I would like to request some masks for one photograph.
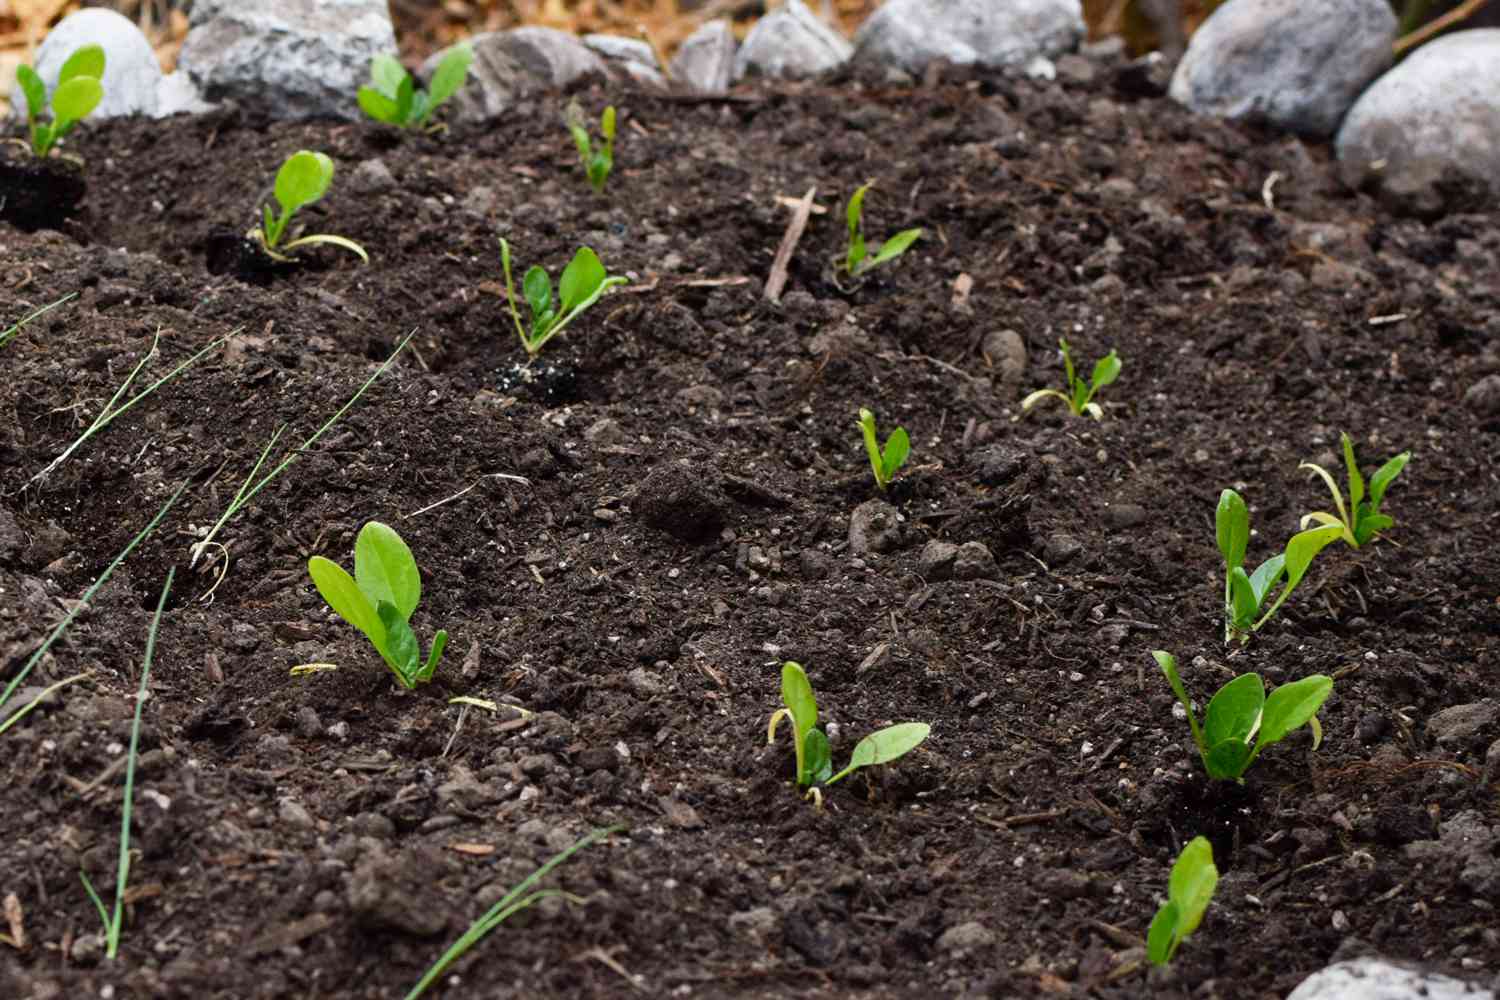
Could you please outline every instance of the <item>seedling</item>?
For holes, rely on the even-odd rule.
[[[448,641],[446,631],[438,630],[424,665],[419,657],[419,644],[408,622],[421,597],[420,574],[410,549],[395,530],[377,521],[366,522],[356,538],[354,577],[332,561],[318,555],[310,558],[307,568],[319,593],[337,614],[366,635],[405,689],[430,681]]]
[[[859,412],[859,423],[877,487],[884,492],[896,473],[906,461],[910,450],[909,437],[904,428],[899,427],[889,435],[883,449],[877,444],[875,417],[869,409],[861,408]]]
[[[1182,941],[1197,929],[1217,886],[1218,872],[1214,864],[1212,846],[1204,836],[1197,836],[1183,847],[1171,870],[1168,887],[1168,898],[1158,911],[1149,928],[1147,940],[1147,955],[1152,964],[1165,965],[1170,963]]]
[[[1347,505],[1332,475],[1321,466],[1310,462],[1301,463],[1298,468],[1310,470],[1323,479],[1333,498],[1337,515],[1320,511],[1303,516],[1299,525],[1305,529],[1311,522],[1340,528],[1340,536],[1350,547],[1358,549],[1379,532],[1394,525],[1394,518],[1379,511],[1386,490],[1410,460],[1411,452],[1403,452],[1384,463],[1370,479],[1368,497],[1349,436],[1341,432],[1340,436],[1347,473],[1349,492]]]
[[[1316,713],[1332,692],[1333,679],[1317,673],[1276,688],[1267,698],[1260,675],[1253,673],[1239,675],[1220,688],[1210,701],[1201,728],[1177,670],[1176,658],[1164,650],[1155,650],[1152,654],[1184,708],[1206,772],[1214,779],[1243,782],[1242,776],[1262,751],[1305,724],[1312,728],[1314,751],[1321,744],[1322,732]]]
[[[372,119],[398,127],[416,129],[435,129],[441,127],[428,124],[431,115],[464,85],[473,57],[472,49],[467,42],[452,46],[439,62],[426,92],[417,89],[411,76],[395,56],[380,54],[372,59],[370,67],[371,85],[359,88],[357,98],[360,108]]]
[[[17,66],[16,82],[26,101],[32,152],[39,157],[45,157],[58,141],[97,107],[104,95],[101,79],[105,68],[105,53],[101,45],[91,44],[75,49],[60,69],[58,84],[51,96],[52,120],[49,124],[39,119],[48,106],[47,87],[39,75],[28,65]]]
[[[1222,491],[1216,511],[1216,537],[1226,568],[1224,603],[1225,624],[1224,639],[1226,643],[1236,634],[1244,642],[1273,616],[1301,582],[1314,558],[1325,547],[1342,536],[1342,526],[1328,526],[1300,531],[1289,540],[1284,552],[1265,561],[1252,573],[1246,574],[1243,563],[1250,533],[1247,507],[1241,497],[1232,489]],[[1276,599],[1263,614],[1261,610],[1278,581],[1283,582]]]
[[[894,761],[914,749],[926,739],[930,732],[929,724],[909,722],[889,726],[868,735],[855,746],[849,764],[837,774],[833,773],[830,747],[825,733],[817,727],[818,709],[809,680],[801,665],[787,660],[783,665],[781,690],[784,707],[774,712],[769,721],[767,745],[774,743],[777,728],[784,718],[791,720],[796,762],[795,782],[799,789],[808,788],[807,797],[812,798],[821,806],[821,793],[813,785],[832,785],[859,768]]]
[[[17,336],[21,329],[29,323],[53,309],[64,304],[76,296],[77,292],[70,292],[62,298],[34,309],[8,328],[0,331],[0,347],[4,347]]]
[[[1064,364],[1068,388],[1067,392],[1050,388],[1036,390],[1023,399],[1021,405],[1023,414],[1043,399],[1050,396],[1060,399],[1067,405],[1074,416],[1081,416],[1086,412],[1096,420],[1102,420],[1102,409],[1093,399],[1098,391],[1116,380],[1122,368],[1122,362],[1114,350],[1096,362],[1090,380],[1086,383],[1076,375],[1068,343],[1065,338],[1059,338],[1059,344]]]
[[[276,261],[287,262],[294,260],[289,253],[299,247],[320,244],[329,244],[351,251],[368,264],[368,254],[360,245],[344,237],[330,234],[309,234],[282,242],[291,219],[299,210],[322,199],[330,187],[334,172],[334,164],[330,157],[320,152],[301,150],[288,157],[278,171],[274,186],[274,196],[281,209],[279,214],[274,213],[269,205],[263,205],[263,223],[251,230],[247,236],[259,243],[267,255]]]
[[[837,266],[852,278],[860,277],[877,267],[893,260],[905,253],[923,234],[922,228],[913,228],[899,232],[882,243],[873,257],[869,255],[862,225],[862,209],[864,198],[874,182],[869,182],[856,189],[846,207],[846,218],[848,233],[848,245],[843,261]]]
[[[574,99],[568,106],[565,117],[566,124],[574,140],[589,182],[597,194],[602,194],[613,165],[613,147],[616,130],[616,112],[614,106],[606,106],[600,118],[600,139],[596,147],[591,141],[585,116],[578,102]]]
[[[554,298],[551,282],[545,269],[534,264],[523,277],[523,292],[531,313],[529,328],[523,325],[517,306],[512,276],[510,252],[507,241],[501,237],[502,261],[509,306],[520,341],[529,358],[534,359],[549,340],[563,331],[570,323],[598,301],[609,288],[627,283],[627,277],[609,275],[595,253],[588,246],[581,247],[563,271],[558,284],[558,297]]]

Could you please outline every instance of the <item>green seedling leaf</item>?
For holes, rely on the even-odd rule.
[[[373,88],[382,95],[394,102],[402,83],[411,80],[408,72],[397,58],[391,55],[383,53],[373,57],[370,64],[370,75]]]
[[[55,118],[55,133],[60,135],[71,129],[74,124],[92,112],[102,100],[104,93],[102,85],[97,78],[81,76],[60,83],[54,92],[52,100]]]
[[[395,125],[400,123],[399,109],[394,99],[369,86],[361,86],[357,92],[357,102],[362,111],[371,118],[383,123]]]
[[[793,728],[796,780],[799,787],[806,787],[813,778],[807,750],[808,734],[813,731],[817,721],[817,707],[810,683],[803,668],[793,661],[786,661],[782,667],[781,695],[784,708],[772,715],[768,730],[768,744],[773,742],[777,725],[782,718],[791,718]],[[824,754],[828,750],[824,740]]]
[[[1347,476],[1349,496],[1349,506],[1350,510],[1356,510],[1364,500],[1365,490],[1365,485],[1354,454],[1352,442],[1347,433],[1340,432],[1341,447],[1345,461]]]
[[[1252,596],[1256,608],[1258,609],[1271,589],[1282,575],[1285,565],[1285,554],[1279,554],[1263,562],[1249,578]]]
[[[1211,845],[1205,837],[1198,836],[1184,846],[1172,868],[1169,878],[1168,899],[1158,912],[1149,929],[1147,940],[1148,957],[1154,964],[1165,965],[1171,961],[1181,943],[1198,928],[1217,886],[1218,872],[1214,864]]]
[[[533,337],[544,336],[552,324],[554,318],[553,305],[554,300],[550,279],[545,270],[539,266],[534,266],[528,270],[523,279],[523,291],[530,309],[532,318]]]
[[[1218,780],[1239,780],[1253,758],[1253,750],[1250,745],[1238,740],[1230,740],[1215,744],[1211,744],[1207,753],[1203,755],[1204,768],[1211,778]]]
[[[360,589],[354,579],[342,567],[321,556],[312,556],[308,563],[308,571],[321,597],[340,617],[363,633],[384,657],[386,646],[385,630],[375,607]]]
[[[598,301],[608,289],[627,282],[623,276],[609,276],[595,253],[589,247],[580,247],[559,279],[560,305],[554,306],[551,284],[545,269],[535,265],[527,271],[523,280],[523,292],[532,313],[530,331],[523,323],[516,303],[508,242],[501,237],[502,263],[506,280],[507,299],[519,339],[529,357],[535,357],[548,340],[562,332],[567,326]]]
[[[799,777],[799,787],[807,787],[813,785],[829,783],[832,772],[831,750],[825,733],[821,729],[813,728],[807,734],[805,740],[805,769]]]
[[[846,253],[844,270],[852,276],[858,273],[867,255],[866,245],[862,230],[862,208],[865,197],[873,182],[869,182],[856,189],[852,195],[846,208],[846,217],[848,236],[848,247]]]
[[[1315,463],[1305,462],[1298,467],[1310,471],[1322,480],[1332,496],[1337,514],[1318,511],[1302,516],[1301,527],[1306,529],[1309,524],[1341,527],[1343,539],[1353,548],[1360,548],[1378,533],[1394,525],[1394,519],[1381,513],[1379,508],[1387,488],[1409,461],[1411,452],[1404,452],[1390,459],[1371,477],[1367,501],[1364,481],[1360,473],[1351,440],[1347,433],[1341,432],[1340,441],[1346,468],[1349,496],[1347,505],[1330,472]]]
[[[1177,668],[1177,662],[1174,655],[1164,650],[1154,650],[1151,654],[1167,679],[1174,694],[1185,710],[1195,744],[1199,747],[1200,755],[1206,754],[1207,748],[1203,734],[1194,712],[1192,703],[1180,678]]]
[[[420,124],[458,91],[466,80],[473,57],[473,50],[469,43],[465,42],[452,47],[441,60],[431,79],[427,93],[427,105],[421,116]]]
[[[1103,411],[1099,404],[1092,401],[1097,392],[1117,379],[1123,364],[1114,350],[1095,363],[1092,380],[1088,383],[1077,377],[1069,346],[1065,338],[1059,338],[1059,346],[1064,364],[1067,390],[1049,389],[1036,390],[1026,396],[1021,402],[1022,414],[1028,412],[1036,403],[1045,398],[1054,397],[1064,402],[1075,416],[1081,416],[1086,413],[1096,420],[1102,420]]]
[[[331,183],[335,167],[330,157],[320,152],[301,150],[291,155],[279,169],[275,180],[274,195],[284,214],[289,217],[302,208],[319,200],[325,195]]]
[[[923,235],[923,231],[920,227],[899,232],[882,243],[878,252],[865,268],[865,271],[888,262],[898,257],[908,250],[913,243]]]
[[[47,106],[47,91],[45,83],[32,68],[23,64],[17,67],[16,74],[17,83],[27,101],[28,119],[33,122],[40,117]]]
[[[866,736],[855,747],[849,764],[835,776],[826,779],[825,783],[831,785],[859,768],[887,763],[905,755],[922,743],[930,733],[930,725],[925,723],[900,723],[877,731]]]
[[[1369,486],[1370,505],[1372,509],[1378,511],[1387,488],[1406,466],[1411,458],[1411,453],[1407,451],[1395,456],[1386,462],[1371,478]]]
[[[417,681],[423,683],[429,682],[433,676],[447,645],[448,635],[445,630],[439,630],[436,634],[426,662],[417,677]],[[489,710],[496,711],[492,704]]]
[[[65,60],[59,72],[59,84],[78,78],[102,79],[106,65],[106,53],[100,44],[88,44],[77,49]]]
[[[1300,583],[1316,555],[1325,547],[1343,536],[1344,529],[1340,524],[1301,531],[1289,541],[1284,552],[1286,581],[1271,608],[1253,625],[1256,631],[1274,615]]]
[[[1332,693],[1333,679],[1321,674],[1309,676],[1276,688],[1266,700],[1256,751],[1281,741],[1288,734],[1315,719],[1317,712]]]
[[[616,133],[616,109],[612,105],[606,107],[601,116],[601,133],[607,142],[612,142]]]
[[[589,183],[597,193],[602,193],[613,165],[613,143],[616,125],[616,112],[613,106],[606,107],[600,118],[600,139],[597,146],[592,142],[584,112],[575,99],[569,103],[565,113],[565,123],[572,137]]]
[[[1203,725],[1204,738],[1211,750],[1226,742],[1235,742],[1247,747],[1251,736],[1259,725],[1265,696],[1262,680],[1256,673],[1241,674],[1227,683],[1214,695],[1207,708]]]
[[[420,576],[414,557],[404,540],[390,527],[380,522],[372,521],[365,524],[357,536],[355,551],[355,579],[360,590],[378,608],[380,602],[390,602],[403,621],[408,621],[420,600],[421,590]]]
[[[1216,532],[1217,544],[1229,570],[1243,564],[1250,534],[1248,511],[1246,504],[1237,492],[1232,489],[1226,489],[1222,492],[1216,511]]]
[[[886,489],[895,474],[905,462],[910,452],[910,440],[904,428],[897,428],[888,438],[884,449],[879,448],[874,415],[868,408],[860,408],[858,421],[877,487],[882,490]]]
[[[384,651],[386,661],[404,687],[410,689],[414,687],[417,680],[420,653],[418,641],[409,624],[396,607],[386,600],[381,600],[376,610],[387,634],[387,645]]]
[[[580,307],[600,290],[608,276],[606,270],[592,249],[585,246],[580,248],[563,272],[559,282],[560,311],[565,315]]]
[[[910,444],[908,435],[904,428],[897,428],[889,437],[882,452],[882,463],[884,470],[884,476],[887,481],[891,480],[905,462],[910,452]]]

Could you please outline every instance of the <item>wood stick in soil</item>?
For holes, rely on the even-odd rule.
[[[812,210],[812,204],[816,191],[816,186],[810,188],[798,204],[789,223],[775,257],[764,291],[765,299],[773,303],[778,302],[788,276],[787,269],[792,254],[804,231]]]

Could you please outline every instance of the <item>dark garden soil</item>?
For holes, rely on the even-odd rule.
[[[1500,569],[1494,546],[1500,426],[1461,404],[1463,390],[1500,366],[1500,227],[1493,212],[1407,220],[1339,186],[1326,149],[1197,119],[1161,100],[1131,101],[1102,70],[1091,83],[955,77],[912,91],[853,80],[749,89],[725,101],[581,91],[586,106],[620,105],[619,165],[602,198],[583,182],[556,98],[521,105],[491,128],[415,138],[368,125],[280,125],[228,115],[80,128],[69,148],[87,161],[87,198],[61,229],[0,229],[4,319],[77,291],[0,351],[0,677],[8,677],[180,483],[189,491],[24,684],[28,690],[87,671],[0,738],[5,771],[0,887],[19,901],[25,948],[0,945],[0,997],[400,998],[456,934],[545,858],[595,827],[627,829],[576,856],[550,880],[583,901],[550,900],[500,926],[436,990],[442,997],[1278,996],[1333,959],[1376,951],[1489,984],[1500,966],[1496,861],[1438,833],[1453,818],[1500,824],[1485,725],[1428,727],[1440,710],[1481,702],[1496,686]],[[1365,549],[1328,548],[1280,616],[1242,650],[1223,646],[1213,505],[1230,485],[1252,504],[1257,563],[1330,499],[1297,463],[1337,464],[1338,430],[1353,433],[1367,468],[1406,448],[1415,456],[1386,499],[1397,526]],[[403,694],[361,636],[325,609],[304,569],[313,552],[350,565],[355,531],[372,518],[397,527],[425,573],[416,632],[451,631],[450,653],[431,686]],[[1150,650],[1174,650],[1200,703],[1234,672],[1337,677],[1315,753],[1307,729],[1264,755],[1243,787],[1208,784]],[[339,165],[333,192],[306,221],[365,244],[372,263],[321,248],[301,268],[247,282],[204,266],[214,228],[247,229],[281,159],[299,147],[326,150]],[[580,243],[632,278],[546,350],[572,377],[555,400],[496,386],[521,355],[503,299],[498,234],[521,265],[562,266]],[[821,813],[792,791],[789,743],[765,744],[783,659],[808,666],[841,764],[860,735],[895,720],[930,721],[933,737],[907,759],[834,785]],[[111,897],[130,718],[152,608],[172,566],[177,578],[156,646],[136,784],[131,897],[119,960],[105,960],[80,868]],[[223,509],[278,426],[300,442],[414,330],[409,348],[335,428],[226,527],[227,573],[188,571],[188,545]],[[1205,921],[1168,973],[1146,971],[1141,942],[1181,843],[1207,834],[1224,877]],[[874,493],[854,418],[862,405],[911,432],[914,456],[890,496],[902,515],[876,554],[850,550],[850,514]],[[870,178],[869,233],[927,227],[915,250],[847,293],[830,281],[845,198]],[[1046,403],[1016,422],[1024,391],[1061,382],[1060,334],[1088,366],[1112,346],[1125,361],[1098,423]],[[98,434],[39,484],[27,485],[93,418],[161,333],[149,380],[221,336],[226,343]],[[917,557],[930,539],[987,544],[997,565],[977,579],[924,580]],[[795,199],[815,185],[817,204],[778,306],[761,293]],[[455,695],[506,701],[535,715],[452,706]],[[1001,330],[1024,337],[1030,363],[1007,368]],[[292,678],[290,667],[321,661],[339,669]]]

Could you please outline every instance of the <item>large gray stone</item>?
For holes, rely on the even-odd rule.
[[[104,97],[91,116],[97,118],[134,115],[155,115],[158,105],[157,88],[164,74],[148,40],[132,21],[116,12],[101,8],[89,8],[69,14],[49,32],[39,48],[33,67],[46,84],[50,93],[55,87],[62,65],[75,50],[86,44],[97,43],[104,49],[106,58],[105,71],[101,81],[104,89]],[[12,103],[13,116],[24,117],[25,103],[18,93]]]
[[[607,66],[617,74],[627,77],[637,83],[654,87],[665,87],[666,79],[652,46],[641,39],[605,34],[588,34],[581,38],[584,45],[604,59]]]
[[[1424,45],[1370,86],[1348,112],[1335,142],[1345,180],[1357,187],[1374,181],[1383,186],[1429,186],[1437,181],[1445,168],[1500,189],[1500,65],[1500,29],[1490,28],[1454,32]]]
[[[376,54],[396,52],[396,41],[385,0],[195,0],[190,29],[177,63],[209,101],[231,100],[245,108],[258,110],[280,119],[326,117],[353,120],[363,117],[356,102],[356,90],[367,81],[370,61]]]
[[[693,32],[681,45],[671,63],[671,74],[678,83],[704,94],[724,94],[733,80],[738,43],[728,20],[720,18],[706,22]]]
[[[1454,978],[1430,972],[1398,966],[1379,958],[1367,957],[1337,963],[1310,975],[1288,995],[1287,1000],[1495,1000],[1492,991],[1474,986]]]
[[[497,117],[522,98],[547,90],[564,88],[587,76],[608,76],[605,59],[573,35],[550,28],[529,26],[505,31],[480,34],[469,39],[474,55],[466,84],[453,97],[445,112],[451,120],[478,121]],[[446,50],[433,53],[422,65],[418,76],[429,79]]]
[[[1085,36],[1086,29],[1080,0],[1012,0],[1002,3],[991,0],[890,0],[863,23],[855,38],[857,58],[894,66],[913,74],[921,73],[929,63],[940,59],[956,64],[995,68],[1026,65],[1038,57],[1052,57],[1073,50]]]
[[[780,78],[799,78],[812,76],[837,68],[851,57],[854,48],[843,36],[824,22],[801,0],[789,0],[784,6],[763,18],[752,28],[735,59],[735,79],[756,75]]]
[[[1215,10],[1194,35],[1170,82],[1170,97],[1196,111],[1230,119],[1265,122],[1307,136],[1330,137],[1365,86],[1391,64],[1397,21],[1387,0],[1322,0],[1314,5],[1301,0],[1230,0]]]

